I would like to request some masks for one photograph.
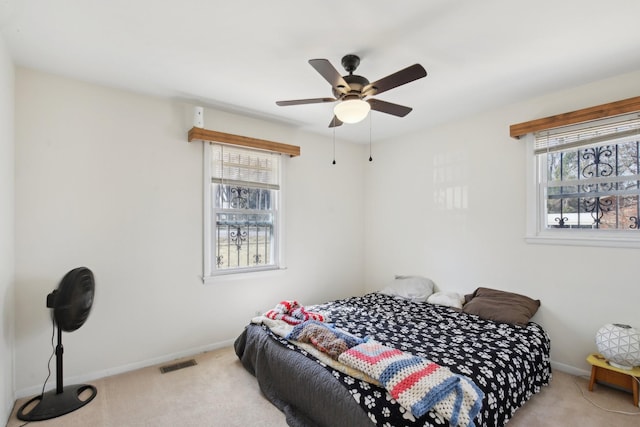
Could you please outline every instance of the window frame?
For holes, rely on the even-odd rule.
[[[286,269],[284,258],[284,211],[286,190],[284,186],[286,173],[286,156],[276,152],[272,153],[280,154],[279,175],[279,187],[277,199],[277,207],[274,213],[274,259],[274,264],[266,266],[256,266],[230,269],[226,270],[217,270],[214,265],[213,257],[215,252],[213,233],[215,227],[213,223],[215,219],[212,192],[212,176],[213,172],[211,159],[212,153],[212,144],[224,145],[247,150],[259,150],[259,149],[213,141],[206,141],[203,145],[203,272],[202,279],[205,284],[225,279],[237,279],[251,277],[261,274],[272,274],[273,272]]]
[[[535,154],[535,137],[533,133],[529,133],[524,136],[526,147],[526,174],[527,178],[526,191],[526,231],[525,242],[534,244],[607,247],[630,248],[640,248],[640,230],[619,230],[562,228],[552,229],[545,227],[546,201],[545,189],[541,180],[545,171],[546,162],[542,160],[542,156]]]

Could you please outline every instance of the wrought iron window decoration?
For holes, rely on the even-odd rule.
[[[219,206],[228,206],[232,210],[228,213],[220,212],[216,220],[216,263],[217,267],[230,267],[232,254],[236,259],[236,263],[240,264],[241,253],[246,252],[247,264],[252,264],[256,266],[263,264],[266,256],[270,250],[270,239],[273,235],[273,218],[269,211],[271,204],[271,199],[269,190],[238,186],[230,186],[218,185],[218,192]],[[257,213],[261,208],[265,208],[265,214]],[[235,254],[230,252],[230,247],[235,247]]]
[[[572,196],[579,196],[577,208],[578,214],[582,211],[590,214],[593,220],[593,226],[598,229],[605,214],[610,212],[615,208],[614,197],[607,194],[615,191],[617,183],[610,182],[597,184],[583,184],[578,187],[578,193]],[[618,151],[618,146],[605,146],[588,148],[578,151],[578,168],[580,172],[580,177],[585,179],[615,176],[614,173],[617,168],[618,157],[613,154]],[[560,194],[560,209],[559,216],[553,219],[558,223],[557,228],[563,228],[568,227],[568,219],[564,214],[565,202],[571,195]],[[637,215],[628,217],[631,223],[628,228],[637,229]],[[605,194],[604,197],[597,194]]]
[[[230,202],[231,208],[242,209],[247,207],[247,200],[250,189],[246,187],[234,186],[236,187],[230,187],[229,190],[232,196]]]

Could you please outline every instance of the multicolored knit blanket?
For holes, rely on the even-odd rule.
[[[420,417],[432,409],[448,420],[451,426],[475,426],[473,420],[481,408],[484,394],[471,380],[464,376],[452,373],[449,369],[427,360],[381,344],[373,340],[369,340],[346,351],[339,356],[339,361],[363,372],[380,382],[397,402],[410,411],[416,417]]]
[[[285,300],[276,305],[274,309],[268,311],[263,315],[266,317],[275,320],[282,320],[291,325],[296,325],[308,320],[317,320],[321,322],[325,320],[324,316],[320,313],[309,312],[305,310],[303,306],[299,305],[297,301],[287,301]]]
[[[353,347],[364,342],[364,340],[334,328],[330,325],[314,320],[309,320],[295,326],[293,329],[285,338],[290,340],[309,343],[319,350],[329,355],[332,359],[337,360],[340,354]]]

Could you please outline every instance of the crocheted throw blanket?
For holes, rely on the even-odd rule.
[[[314,320],[309,320],[295,326],[293,329],[285,338],[289,340],[297,341],[311,344],[319,350],[327,354],[334,360],[338,360],[338,356],[350,348],[355,346],[364,342],[364,340],[344,332],[324,323]]]
[[[296,325],[308,320],[316,320],[323,322],[325,319],[321,313],[309,312],[295,300],[291,301],[284,300],[277,304],[275,308],[264,313],[265,317],[275,320],[282,320],[291,325]]]
[[[475,426],[473,420],[481,408],[484,394],[471,380],[464,376],[452,373],[449,369],[427,360],[381,344],[373,340],[369,340],[342,353],[337,360],[343,363],[357,369],[379,381],[397,402],[410,411],[416,417],[420,417],[432,409],[448,420],[451,426]]]

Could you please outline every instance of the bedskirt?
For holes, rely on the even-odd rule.
[[[256,377],[261,390],[265,397],[284,413],[289,427],[335,427],[339,426],[362,427],[372,427],[372,422],[356,402],[346,388],[340,383],[320,364],[313,361],[301,353],[293,351],[275,340],[268,332],[258,325],[248,325],[234,343],[235,351],[244,367]]]

